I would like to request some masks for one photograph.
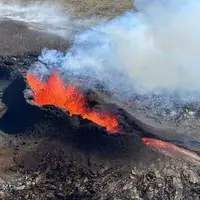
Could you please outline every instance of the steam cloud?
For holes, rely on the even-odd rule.
[[[152,1],[144,0],[136,0],[135,4],[139,12],[132,10],[108,22],[94,26],[80,33],[76,34],[73,46],[64,53],[54,50],[44,49],[39,59],[41,60],[32,67],[32,73],[41,74],[48,74],[55,67],[63,73],[65,77],[77,76],[82,78],[87,77],[90,81],[88,87],[95,87],[95,83],[98,81],[102,83],[106,89],[125,98],[135,98],[135,96],[139,96],[142,102],[149,105],[154,108],[167,108],[171,110],[169,114],[174,115],[174,110],[175,105],[182,105],[188,103],[192,103],[199,102],[200,92],[200,41],[199,37],[200,33],[200,25],[196,22],[200,16],[199,12],[200,8],[200,1],[196,0],[187,1],[185,0],[156,0]]]

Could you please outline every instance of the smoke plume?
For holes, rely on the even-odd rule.
[[[124,98],[133,99],[137,96],[140,101],[153,108],[166,108],[170,110],[170,115],[174,115],[174,109],[175,105],[181,105],[199,102],[200,92],[200,69],[199,65],[200,61],[200,42],[199,38],[200,32],[200,26],[197,22],[199,17],[200,1],[196,0],[189,1],[181,0],[174,1],[172,0],[156,0],[152,1],[142,0],[136,0],[135,5],[138,11],[131,10],[112,20],[89,28],[81,33],[77,33],[72,47],[64,53],[54,50],[44,49],[39,59],[41,61],[33,65],[31,72],[42,75],[49,74],[52,69],[56,68],[67,78],[74,76],[88,79],[87,86],[94,88],[96,83],[99,82],[108,90]]]
[[[53,34],[63,38],[69,40],[73,39],[73,35],[77,32],[97,23],[100,19],[96,18],[88,19],[76,19],[69,14],[68,10],[57,3],[53,2],[44,1],[43,3],[39,2],[34,3],[26,2],[26,4],[14,3],[6,4],[0,1],[0,20],[8,19],[20,22],[25,24],[31,29],[32,29]]]

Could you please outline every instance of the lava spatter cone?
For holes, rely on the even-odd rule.
[[[13,81],[4,92],[3,97],[3,102],[7,107],[7,111],[0,120],[0,127],[5,133],[18,135],[19,134],[26,138],[30,136],[42,139],[45,138],[49,138],[49,140],[58,140],[66,146],[73,147],[87,156],[91,156],[95,155],[103,160],[108,160],[114,162],[118,161],[124,163],[125,160],[129,162],[140,163],[140,161],[149,162],[158,157],[158,153],[152,150],[144,144],[140,137],[139,138],[138,130],[133,131],[130,133],[120,133],[118,132],[114,134],[108,130],[106,125],[112,123],[110,122],[105,124],[99,125],[97,121],[94,122],[88,117],[99,116],[99,114],[93,114],[93,110],[87,109],[87,115],[82,117],[81,113],[69,113],[71,112],[63,107],[67,104],[61,104],[64,106],[54,105],[53,100],[48,103],[48,96],[44,97],[42,105],[35,102],[34,89],[33,91],[31,85],[27,84],[27,79],[23,77],[19,77]],[[116,128],[120,127],[121,121],[127,121],[121,116],[120,121],[115,121],[117,126],[110,126]],[[105,115],[101,113],[100,116],[102,116],[106,119],[117,120],[111,115]],[[83,94],[77,97],[78,100],[85,98],[83,106],[87,104],[87,98]],[[120,108],[120,113],[126,114],[127,113]],[[103,110],[104,105],[98,105]],[[71,91],[76,92],[75,87]],[[69,104],[74,108],[74,104]],[[82,108],[85,112],[85,107]],[[127,124],[127,129],[130,128]],[[41,85],[44,87],[45,83]]]

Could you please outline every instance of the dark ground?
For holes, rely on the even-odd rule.
[[[15,22],[3,21],[0,27],[1,40],[0,56],[0,70],[0,94],[2,101],[0,107],[0,199],[7,200],[25,199],[42,200],[48,199],[57,200],[108,200],[153,199],[196,200],[200,199],[200,172],[199,163],[171,157],[162,154],[144,145],[138,135],[143,133],[140,127],[134,125],[134,118],[118,106],[108,105],[121,116],[120,120],[128,133],[111,136],[103,129],[77,116],[70,118],[67,112],[51,106],[40,108],[32,104],[27,85],[23,77],[30,65],[37,60],[40,51],[43,47],[54,48],[65,50],[68,45],[67,42],[57,37],[39,33]],[[77,9],[79,14],[91,15],[89,13],[116,15],[116,9],[119,5],[119,12],[123,11],[125,3],[129,7],[131,1],[127,0],[122,3],[118,0],[112,2],[108,0],[104,5],[100,2],[90,1],[88,5],[83,1],[84,9],[79,5]],[[108,96],[102,95],[100,98],[101,106],[105,106],[104,101]],[[94,9],[87,9],[95,4]]]
[[[63,51],[67,49],[68,43],[62,39],[58,37],[41,33],[38,32],[33,30],[28,29],[26,25],[21,24],[18,22],[10,21],[6,20],[4,21],[0,21],[0,45],[1,43],[0,51],[0,55],[17,55],[24,52],[24,53],[30,51],[36,51],[40,52],[44,47],[50,48],[58,48]]]

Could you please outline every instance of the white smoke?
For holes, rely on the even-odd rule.
[[[145,4],[150,1],[138,0],[134,2],[142,9],[142,14],[137,15],[137,28],[128,33],[132,39],[129,41],[125,48],[121,48],[121,40],[118,40],[120,45],[117,45],[119,50],[119,55],[122,55],[122,60],[125,61],[124,65],[133,78],[139,78],[143,87],[147,89],[162,88],[166,88],[171,90],[194,91],[200,91],[200,81],[199,77],[200,73],[200,69],[199,65],[200,61],[199,57],[200,53],[200,39],[199,41],[200,27],[196,21],[199,17],[200,1],[196,0],[189,1],[181,0],[174,1],[170,0],[155,0],[151,3]]]
[[[15,3],[7,4],[0,2],[0,20],[4,20],[7,19],[17,21],[25,24],[31,29],[48,33],[54,34],[63,38],[69,40],[73,39],[73,35],[77,32],[82,30],[87,27],[96,24],[99,20],[98,18],[84,19],[76,19],[71,16],[67,10],[57,3],[55,2],[51,4],[47,1],[44,1],[44,3],[33,3],[23,4]]]
[[[33,66],[32,71],[36,73],[49,73],[52,67],[56,67],[62,71],[66,77],[76,76],[88,78],[89,82],[89,87],[93,87],[97,81],[102,83],[106,89],[119,95],[124,98],[133,98],[138,95],[142,98],[141,102],[146,105],[151,107],[158,112],[158,109],[171,109],[171,113],[174,117],[174,106],[189,103],[199,103],[200,95],[200,41],[199,37],[200,33],[200,26],[197,21],[200,16],[200,1],[196,0],[187,1],[185,0],[161,0],[148,1],[142,0],[136,0],[135,4],[139,11],[129,11],[122,15],[108,22],[97,25],[90,28],[83,32],[76,34],[73,46],[65,53],[62,53],[55,50],[49,50],[45,49],[40,57],[40,61],[44,64],[38,63]]]

